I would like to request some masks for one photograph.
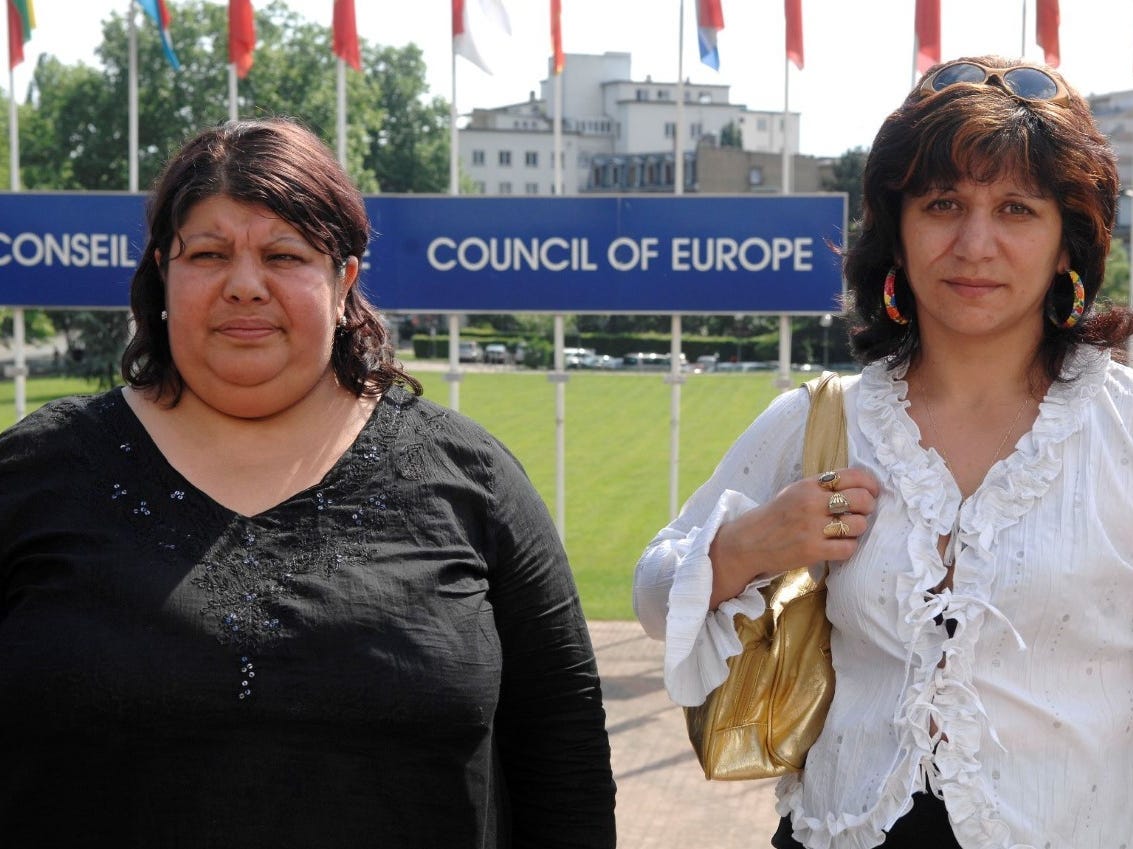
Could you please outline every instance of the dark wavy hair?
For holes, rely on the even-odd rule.
[[[185,386],[172,358],[166,326],[160,315],[165,308],[164,279],[175,241],[183,249],[179,231],[194,204],[218,196],[267,208],[297,229],[316,250],[330,257],[340,274],[351,256],[362,259],[372,233],[361,194],[320,139],[290,118],[229,122],[199,133],[173,155],[156,181],[147,206],[148,241],[131,284],[131,307],[136,329],[122,357],[122,374],[129,386],[154,391],[175,406]],[[399,366],[382,315],[366,298],[359,285],[353,285],[346,296],[344,325],[336,328],[330,363],[340,384],[358,396],[380,394],[397,382],[419,395],[422,385]]]
[[[1092,307],[1102,282],[1116,214],[1119,185],[1115,153],[1097,127],[1085,98],[1068,86],[1070,104],[1022,100],[992,81],[985,84],[960,83],[926,96],[916,86],[898,109],[886,119],[875,138],[864,171],[860,239],[844,253],[843,267],[848,289],[847,306],[854,324],[849,337],[855,358],[866,363],[887,357],[891,368],[909,364],[920,348],[914,296],[902,269],[897,270],[896,303],[910,323],[900,326],[888,318],[883,303],[884,278],[901,252],[900,218],[903,198],[969,180],[982,184],[1006,176],[1057,202],[1061,210],[1064,244],[1085,288],[1087,313],[1075,327],[1066,330],[1046,320],[1038,356],[1049,379],[1059,380],[1066,355],[1077,344],[1118,349],[1133,328],[1130,312],[1119,308],[1096,313]],[[1047,294],[1048,305],[1057,316],[1069,314],[1073,294],[1065,275],[1056,275]],[[986,66],[1007,69],[1024,63],[993,55],[969,59]],[[1055,70],[1044,69],[1062,81]]]

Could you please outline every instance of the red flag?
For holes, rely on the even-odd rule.
[[[7,0],[8,39],[9,53],[9,68],[13,69],[24,60],[23,44],[30,40],[32,30],[35,26],[35,18],[32,0]]]
[[[803,31],[802,10],[802,0],[785,0],[786,32],[786,54],[788,59],[795,64],[797,68],[802,69],[804,65]]]
[[[229,0],[228,15],[229,45],[229,62],[235,65],[238,77],[245,77],[253,64],[253,54],[256,40],[253,8],[250,0]]]
[[[356,23],[354,0],[335,0],[333,12],[333,53],[356,70],[361,70],[361,62]]]
[[[553,67],[555,75],[562,73],[565,63],[562,42],[561,19],[561,0],[551,0],[551,36],[553,52]]]
[[[1038,0],[1036,20],[1036,41],[1044,50],[1045,62],[1052,67],[1058,67],[1060,60],[1059,31],[1060,19],[1059,4],[1058,0]]]
[[[940,0],[917,0],[915,18],[915,35],[917,43],[916,66],[918,72],[922,73],[935,64],[941,62],[941,45]]]

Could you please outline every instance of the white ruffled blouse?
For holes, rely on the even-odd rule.
[[[804,774],[782,778],[777,787],[779,813],[792,815],[795,837],[810,849],[869,849],[883,842],[883,832],[911,807],[911,794],[927,785],[944,799],[957,838],[965,849],[1133,849],[1133,371],[1090,349],[1069,357],[1065,374],[1073,380],[1052,385],[1033,426],[1008,457],[993,465],[979,489],[965,501],[938,453],[920,447],[918,426],[908,417],[904,377],[875,362],[858,377],[845,378],[850,461],[877,474],[883,491],[855,556],[833,568],[827,584],[837,690],[822,734],[810,752]],[[772,498],[782,487],[799,478],[807,396],[802,389],[778,397],[730,449],[711,478],[689,499],[680,516],[650,543],[636,567],[634,609],[649,635],[665,641],[665,683],[674,701],[696,705],[726,677],[726,659],[741,649],[730,620],[737,611],[756,617],[765,609],[756,584],[710,613],[711,567],[707,550],[720,524]],[[937,539],[954,531],[954,588],[930,594],[946,574]],[[956,620],[953,637],[938,621]]]

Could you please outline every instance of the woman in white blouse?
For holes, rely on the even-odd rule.
[[[743,434],[676,519],[650,543],[638,564],[634,586],[636,612],[649,635],[666,640],[665,680],[674,701],[695,706],[726,677],[726,658],[740,651],[731,620],[738,611],[756,617],[765,609],[758,588],[779,572],[827,560],[837,561],[827,583],[837,688],[828,718],[802,773],[784,778],[777,787],[782,825],[771,845],[790,848],[959,847],[966,849],[1133,849],[1133,476],[1133,371],[1113,359],[1132,327],[1126,310],[1093,310],[1111,240],[1119,187],[1114,156],[1082,97],[1051,69],[987,56],[937,65],[883,124],[865,167],[861,238],[844,256],[853,349],[865,366],[860,377],[845,378],[850,464],[823,479],[799,479],[807,396],[802,389],[780,396]]]

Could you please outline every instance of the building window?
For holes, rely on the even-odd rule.
[[[648,99],[648,94],[647,90],[638,88],[640,89],[636,89],[635,96],[637,101],[644,101]]]
[[[507,150],[501,150],[498,154],[498,164],[501,166],[511,166],[511,152]]]
[[[475,181],[474,183],[475,193],[478,194],[483,195],[487,193],[486,183],[483,181]]]
[[[525,185],[525,193],[528,195],[535,195],[539,194],[539,184],[536,182],[526,182]]]
[[[689,134],[691,139],[699,139],[703,133],[701,123],[691,123],[689,126]]]
[[[757,130],[761,132],[767,132],[768,128],[767,118],[758,118],[757,121]]]
[[[538,167],[538,151],[527,151],[525,154],[525,165],[529,167]]]
[[[659,89],[657,92],[657,100],[669,100],[669,94],[667,90],[663,89]]]
[[[503,195],[508,195],[512,194],[512,186],[511,182],[505,181],[499,183],[499,187],[498,194]]]
[[[664,134],[665,138],[670,139],[674,138],[676,133],[676,127],[675,122],[666,122],[664,126]]]
[[[472,164],[476,166],[481,166],[485,164],[485,152],[482,150],[472,150]]]

